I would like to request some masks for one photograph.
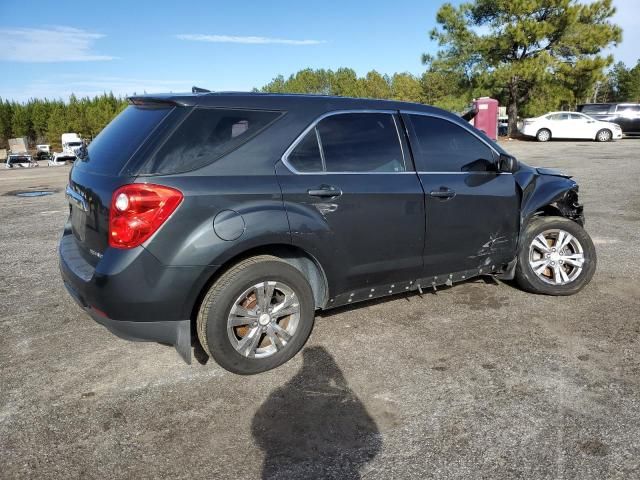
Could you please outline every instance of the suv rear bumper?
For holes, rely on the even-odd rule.
[[[162,265],[148,252],[142,248],[138,251],[120,251],[109,257],[105,256],[95,269],[78,254],[78,247],[72,234],[65,233],[60,241],[59,254],[59,265],[65,287],[73,299],[93,320],[102,325],[118,337],[134,341],[153,341],[173,345],[186,363],[191,363],[191,349],[192,345],[190,316],[200,290],[213,271],[213,267],[170,267]]]
[[[131,341],[151,341],[173,345],[186,363],[191,364],[191,320],[171,321],[153,321],[149,322],[123,321],[109,318],[94,308],[88,305],[65,279],[64,285],[71,296],[82,309],[95,321],[106,328],[112,333],[120,338]]]

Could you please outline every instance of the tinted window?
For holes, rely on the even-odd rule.
[[[617,108],[617,112],[640,112],[640,105],[619,105]]]
[[[327,171],[332,172],[399,172],[406,171],[402,152],[394,119],[391,114],[381,113],[349,113],[330,116],[320,121],[317,127],[319,133]]]
[[[418,169],[422,171],[441,172],[470,172],[495,170],[493,152],[487,145],[466,129],[449,121],[434,117],[419,115],[410,115],[418,143],[419,150],[417,156]]]
[[[145,167],[145,171],[151,173],[172,173],[192,170],[211,163],[245,142],[260,130],[278,117],[281,113],[270,111],[257,111],[214,109],[207,109],[203,108],[194,110],[180,125],[159,150],[149,164]]]
[[[116,175],[154,129],[166,116],[173,108],[153,108],[133,106],[129,106],[104,128],[101,132],[90,144],[87,149],[87,154],[77,161],[74,168],[91,171],[99,173]]]
[[[582,106],[581,111],[582,112],[586,114],[604,114],[608,113],[610,106],[609,104],[595,104],[591,105],[586,105]]]
[[[300,172],[318,172],[323,170],[322,161],[315,128],[308,132],[302,140],[288,156],[288,162],[293,168]]]

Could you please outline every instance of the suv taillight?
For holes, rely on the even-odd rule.
[[[156,232],[159,228],[176,209],[183,199],[183,194],[179,191],[169,187],[151,184],[130,184],[122,187],[114,192],[110,208],[109,227],[109,243],[111,247],[127,249],[138,246]]]

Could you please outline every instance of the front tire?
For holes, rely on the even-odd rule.
[[[558,296],[563,295],[571,295],[577,293],[589,283],[595,273],[597,261],[595,248],[589,235],[580,225],[573,221],[562,217],[539,217],[530,222],[523,235],[519,253],[516,271],[516,279],[521,288],[534,293]]]
[[[601,129],[596,135],[596,141],[601,142],[607,142],[611,141],[612,137],[613,136],[611,131],[607,129]]]
[[[549,129],[543,128],[538,131],[536,135],[536,139],[540,142],[546,142],[550,140],[551,138],[551,132]]]
[[[243,375],[256,374],[275,368],[292,358],[305,344],[313,328],[315,307],[313,293],[308,281],[301,272],[289,264],[274,256],[262,255],[244,260],[229,269],[211,286],[201,305],[197,320],[198,337],[203,348],[220,366],[231,372]]]

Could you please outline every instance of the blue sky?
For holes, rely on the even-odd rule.
[[[185,91],[196,85],[216,90],[246,90],[263,85],[279,74],[287,75],[305,67],[324,68],[352,67],[361,75],[374,68],[382,73],[405,72],[422,73],[421,53],[434,51],[437,46],[428,39],[428,32],[434,25],[440,1],[408,0],[393,2],[388,0],[307,2],[301,1],[201,1],[197,0],[173,1],[50,1],[0,0],[0,97],[23,101],[31,97],[67,98],[69,94],[92,95],[106,91],[121,95],[144,92]],[[623,43],[612,51],[616,58],[632,66],[640,56],[640,0],[613,0],[618,9],[615,20],[625,31]]]

